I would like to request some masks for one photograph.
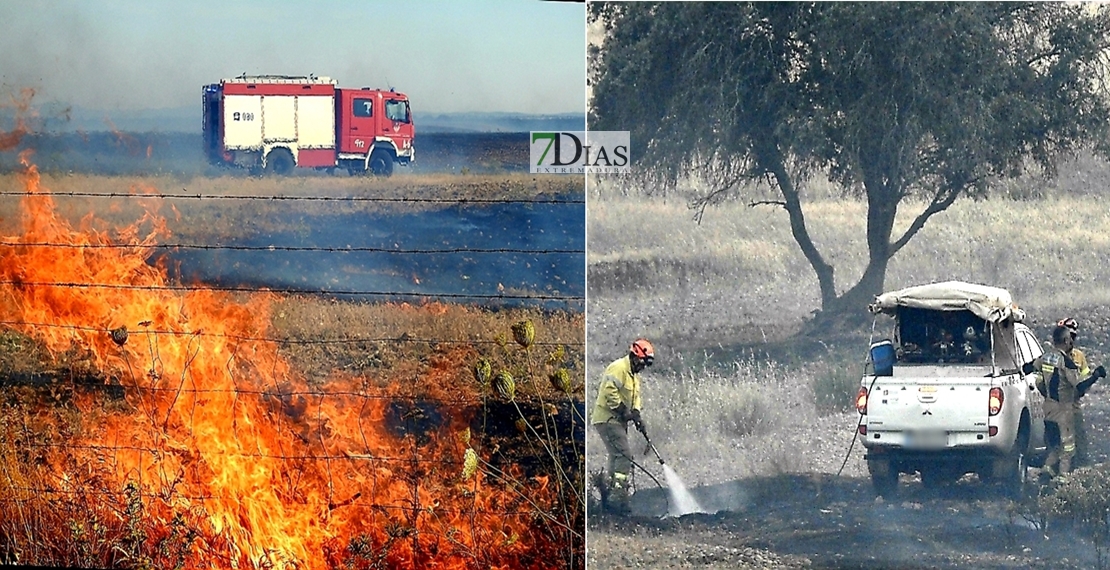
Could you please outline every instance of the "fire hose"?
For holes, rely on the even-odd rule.
[[[659,452],[651,441],[641,422],[635,424],[637,429],[644,437],[647,444],[643,453],[646,455],[649,449],[654,453],[660,465],[664,465],[665,463]],[[632,464],[648,475],[660,488],[664,487],[655,476],[651,474],[647,469],[632,460]]]
[[[652,442],[648,439],[646,434],[644,434],[645,438],[647,444],[644,451],[645,456],[649,450],[653,452],[657,459],[660,465],[666,464],[658,451]]]
[[[657,486],[661,488],[665,488],[659,480],[649,471],[641,465],[635,461],[630,458],[629,459],[632,465],[638,468],[650,478]]]

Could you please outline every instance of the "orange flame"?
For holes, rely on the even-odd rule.
[[[555,501],[546,478],[508,472],[497,479],[516,479],[513,486],[491,480],[485,468],[468,478],[460,476],[465,445],[451,435],[469,425],[466,414],[447,406],[448,419],[424,441],[389,427],[390,404],[410,398],[459,401],[459,394],[447,394],[461,363],[472,360],[473,348],[452,348],[426,366],[411,365],[411,376],[380,389],[369,378],[339,377],[311,386],[279,353],[275,342],[266,339],[274,294],[261,292],[242,299],[221,291],[173,288],[162,265],[147,263],[158,240],[170,235],[164,219],[157,214],[158,199],[148,199],[147,213],[132,225],[112,230],[89,214],[75,228],[56,215],[54,199],[42,185],[36,168],[24,156],[26,196],[21,199],[21,235],[4,237],[0,249],[0,319],[37,338],[55,355],[80,346],[97,368],[114,376],[126,389],[131,411],[100,415],[98,424],[83,426],[89,435],[52,459],[52,485],[62,490],[91,479],[102,480],[120,496],[130,486],[139,490],[145,517],[157,524],[147,543],[174,533],[171,521],[186,520],[196,534],[185,567],[228,568],[262,567],[307,569],[340,567],[357,553],[365,567],[450,568],[543,568],[561,565],[553,554],[571,545],[546,543],[542,528]],[[98,456],[107,446],[112,455],[95,474],[75,472],[73,455]],[[90,398],[79,403],[88,413],[101,404]],[[40,243],[63,244],[58,247],[34,247]]]

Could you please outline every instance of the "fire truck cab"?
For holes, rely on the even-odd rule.
[[[391,175],[395,164],[408,164],[415,159],[414,129],[408,97],[393,90],[336,88],[336,81],[326,77],[260,76],[244,75],[205,86],[203,90],[203,138],[206,155],[211,163],[248,168],[252,171],[283,175],[292,173],[295,168],[332,169],[341,168],[352,174],[368,172],[383,176]]]

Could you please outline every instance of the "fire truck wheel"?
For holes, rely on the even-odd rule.
[[[266,169],[268,173],[276,175],[287,175],[291,173],[295,165],[292,154],[288,149],[282,148],[278,148],[271,151],[267,156],[267,160]]]
[[[378,149],[371,153],[369,161],[369,170],[377,176],[390,177],[393,171],[393,162],[388,152],[382,149]]]

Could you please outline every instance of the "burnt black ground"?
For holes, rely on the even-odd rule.
[[[1040,529],[1040,522],[1022,517],[1022,508],[1001,495],[1000,490],[969,478],[943,489],[925,489],[919,483],[904,477],[899,498],[890,502],[876,499],[867,480],[846,477],[788,475],[727,483],[718,487],[694,490],[699,499],[721,492],[734,498],[730,510],[672,518],[660,517],[666,510],[666,497],[662,489],[639,492],[633,517],[623,519],[611,516],[593,516],[588,526],[591,569],[623,566],[653,568],[710,567],[714,564],[699,564],[699,550],[711,550],[714,545],[760,549],[795,560],[801,566],[819,568],[971,568],[994,569],[1029,568],[1097,568],[1096,551],[1089,541],[1066,527]],[[676,536],[692,547],[691,552],[675,558],[633,560],[617,553],[604,563],[601,556],[607,535],[643,535],[646,551],[654,537]]]

